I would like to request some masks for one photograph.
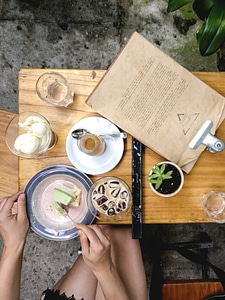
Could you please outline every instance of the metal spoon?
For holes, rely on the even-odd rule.
[[[68,205],[66,205],[60,202],[57,202],[57,203],[65,212],[68,218],[76,225],[76,223],[73,219],[69,214],[69,209]]]
[[[116,133],[105,134],[99,135],[99,136],[103,138],[111,138],[109,137],[118,138],[123,138],[123,139],[127,138],[127,133],[125,132],[118,132]],[[82,136],[88,133],[91,133],[89,132],[85,129],[77,129],[75,130],[71,133],[71,134],[73,138],[78,139]]]

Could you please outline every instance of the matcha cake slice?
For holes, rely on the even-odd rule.
[[[74,206],[80,206],[81,190],[77,188],[72,189],[65,186],[60,186],[53,189],[53,195],[54,205],[55,207],[58,212],[63,213],[64,211],[58,203],[61,203],[65,205],[69,205],[70,204]]]

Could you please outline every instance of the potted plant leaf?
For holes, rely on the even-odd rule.
[[[153,192],[160,196],[165,197],[170,197],[175,195],[180,191],[183,186],[184,180],[184,175],[182,171],[179,166],[172,162],[168,161],[164,161],[157,164],[152,168],[148,177],[148,181]]]
[[[202,22],[201,28],[199,30],[196,35],[200,53],[203,56],[208,56],[218,51],[218,58],[217,64],[219,71],[225,71],[225,1],[223,0],[168,0],[167,12],[173,12],[188,4],[191,4],[193,10],[196,15]]]

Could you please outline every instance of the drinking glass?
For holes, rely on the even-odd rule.
[[[74,95],[74,91],[71,88],[67,80],[60,74],[56,72],[47,72],[40,76],[36,84],[36,91],[39,97],[44,101],[51,104],[59,106],[63,106],[65,107],[69,105],[69,104],[73,102]]]
[[[6,143],[10,151],[14,154],[21,157],[26,158],[34,158],[40,156],[48,150],[54,147],[57,141],[57,135],[53,132],[49,123],[47,119],[43,116],[35,112],[29,111],[18,114],[11,120],[6,129],[5,136]]]
[[[204,209],[207,215],[213,222],[220,223],[225,223],[225,193],[223,192],[212,191],[208,193],[203,195],[202,201]]]
[[[87,199],[89,209],[93,214],[96,218],[104,222],[105,221],[113,220],[114,221],[123,219],[126,216],[130,209],[132,204],[132,195],[129,187],[125,181],[120,178],[112,176],[107,176],[101,178],[94,182],[89,191]]]

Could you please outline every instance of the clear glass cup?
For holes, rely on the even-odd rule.
[[[86,154],[90,156],[97,156],[102,154],[105,150],[105,141],[100,136],[88,133],[86,134],[85,134],[79,138],[78,138],[77,142],[79,150]]]
[[[225,193],[223,192],[212,191],[208,193],[203,195],[202,201],[204,209],[207,215],[213,222],[220,223],[225,223]]]
[[[130,210],[132,203],[132,195],[129,187],[126,182],[121,179],[117,177],[112,177],[107,176],[101,178],[94,182],[89,191],[87,199],[89,209],[96,218],[104,222],[105,221],[114,220],[112,221],[120,220],[126,217],[126,216]]]
[[[39,97],[44,101],[50,104],[67,107],[71,102],[72,104],[74,96],[74,92],[71,88],[67,80],[60,74],[56,72],[47,72],[42,75],[39,78],[36,84],[36,91]]]
[[[11,120],[6,129],[5,133],[5,137],[6,143],[10,151],[14,154],[21,157],[26,158],[34,158],[40,156],[48,150],[54,147],[57,141],[57,135],[53,132],[49,123],[47,119],[41,115],[35,112],[29,111],[18,114]]]

